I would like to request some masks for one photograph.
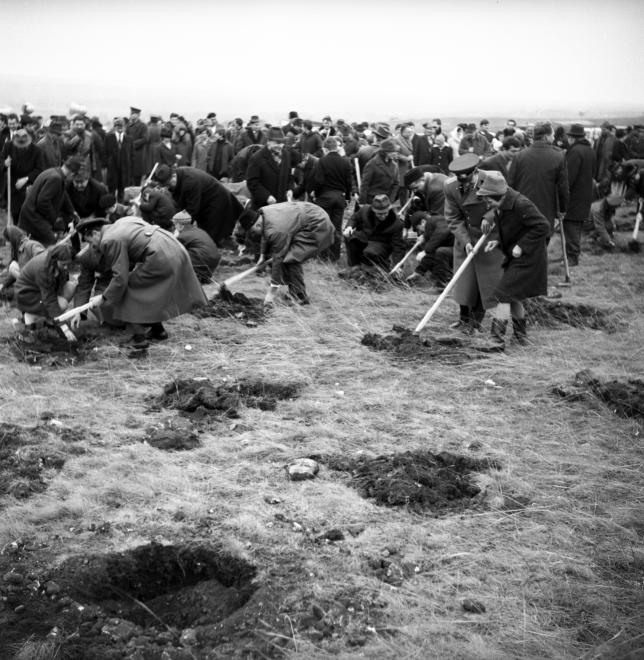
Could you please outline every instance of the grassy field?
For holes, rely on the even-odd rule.
[[[598,305],[621,325],[615,333],[571,327],[529,327],[530,344],[455,366],[434,362],[401,361],[360,345],[365,332],[389,333],[394,324],[414,327],[434,299],[420,288],[359,289],[339,280],[336,268],[319,263],[305,265],[312,306],[299,308],[277,305],[266,322],[251,328],[233,319],[200,319],[187,315],[166,324],[171,340],[153,346],[144,358],[130,359],[114,340],[102,340],[84,363],[53,369],[19,362],[7,343],[0,344],[0,421],[26,427],[26,438],[65,459],[55,468],[45,461],[40,490],[25,498],[0,490],[0,640],[0,658],[26,658],[206,658],[283,656],[297,658],[636,658],[644,656],[644,481],[641,419],[620,417],[596,398],[573,402],[551,395],[553,385],[570,383],[577,372],[590,368],[599,378],[641,378],[644,365],[644,254],[618,253],[600,256],[584,255],[563,300]],[[238,561],[253,568],[243,605],[218,623],[169,625],[162,615],[135,631],[112,633],[99,612],[99,632],[68,612],[90,608],[83,570],[101,556],[151,544],[213,548],[228,569]],[[325,457],[356,459],[409,451],[450,452],[476,459],[493,458],[499,466],[473,475],[481,493],[452,512],[442,513],[379,505],[351,487],[349,473],[331,469]],[[147,428],[176,420],[177,412],[150,405],[168,383],[179,378],[207,378],[217,385],[248,379],[301,385],[298,397],[278,402],[273,410],[241,406],[239,419],[196,420],[199,448],[167,453],[143,441]],[[321,466],[315,480],[290,482],[284,467],[299,457],[318,456]],[[457,305],[448,300],[424,332],[445,335],[457,314]],[[262,296],[265,280],[253,277],[238,285],[249,296]],[[15,309],[0,309],[0,337],[10,337]],[[145,610],[141,589],[128,599]],[[51,578],[61,590],[46,587]]]

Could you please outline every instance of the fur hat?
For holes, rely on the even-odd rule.
[[[372,210],[377,211],[387,211],[393,207],[389,198],[386,194],[379,194],[374,196],[371,205]]]
[[[182,210],[174,215],[172,219],[174,223],[183,225],[192,224],[192,217],[186,210]]]
[[[487,196],[495,196],[504,195],[508,189],[507,183],[502,173],[490,169],[489,171],[485,171],[485,175],[481,184],[476,194],[480,197]]]
[[[404,174],[404,185],[407,189],[412,184],[417,181],[423,178],[424,175],[422,170],[418,167],[414,167]]]

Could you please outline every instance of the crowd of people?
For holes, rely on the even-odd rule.
[[[637,199],[639,218],[644,194],[644,126],[619,129],[606,122],[596,132],[578,124],[554,127],[547,121],[520,128],[512,119],[493,134],[488,120],[457,125],[445,135],[440,118],[421,124],[351,123],[326,117],[315,123],[292,112],[279,126],[263,123],[257,115],[220,124],[214,111],[193,124],[174,112],[167,121],[154,115],[144,124],[139,107],[131,107],[129,118],[115,117],[109,130],[84,112],[42,120],[27,103],[20,114],[0,115],[0,198],[9,215],[5,235],[11,246],[11,262],[1,288],[15,288],[15,301],[29,325],[59,317],[65,308],[81,305],[101,323],[129,326],[135,346],[168,337],[162,322],[206,301],[200,284],[211,281],[221,250],[245,246],[261,264],[272,259],[265,304],[273,304],[279,286],[287,284],[292,302],[309,304],[301,263],[315,255],[334,264],[340,262],[344,250],[349,268],[386,271],[409,256],[409,231],[414,231],[417,267],[405,280],[412,286],[427,278],[439,293],[463,263],[468,262],[451,292],[461,311],[455,326],[469,333],[480,329],[486,310],[492,310],[491,336],[502,347],[510,318],[517,342],[525,343],[527,337],[522,301],[547,292],[547,244],[559,228],[569,265],[578,265],[584,228],[603,250],[613,249],[614,213],[628,195]],[[82,317],[77,314],[62,329],[69,339]],[[73,259],[80,270],[75,290],[68,273]]]

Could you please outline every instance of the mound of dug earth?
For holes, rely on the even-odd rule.
[[[53,368],[73,366],[96,358],[93,349],[97,343],[97,337],[90,334],[80,335],[77,342],[70,342],[55,328],[45,326],[32,331],[20,332],[3,340],[18,360],[30,364]]]
[[[275,410],[278,401],[295,398],[301,388],[300,383],[271,383],[260,381],[244,380],[231,384],[214,385],[209,379],[183,379],[172,381],[165,386],[162,395],[154,401],[157,406],[174,409],[198,416],[211,415],[234,418],[239,417],[239,409],[242,405],[263,410]]]
[[[393,325],[393,334],[383,336],[375,333],[368,333],[363,336],[361,343],[369,348],[390,353],[395,360],[429,362],[434,361],[446,364],[461,364],[486,357],[486,353],[499,349],[486,342],[457,336],[431,337],[422,337],[415,335],[411,329]]]
[[[21,647],[32,652],[25,657],[96,658],[168,658],[179,660],[205,656],[198,648],[206,637],[209,650],[232,637],[245,617],[257,619],[257,610],[267,606],[250,601],[259,584],[254,583],[256,569],[244,560],[209,545],[164,545],[153,543],[119,553],[77,556],[67,559],[55,569],[39,575],[18,573],[17,567],[11,567],[12,585],[7,601],[11,609],[5,608],[0,615],[4,632],[0,639],[0,657],[14,657],[10,651]],[[54,653],[46,655],[50,641],[55,641]],[[259,622],[253,621],[248,637]],[[241,650],[245,643],[237,641]],[[242,657],[267,657],[250,655]]]
[[[263,301],[258,298],[250,298],[239,292],[235,294],[225,288],[208,301],[207,305],[195,308],[192,313],[199,318],[233,318],[252,326],[264,321],[266,318],[266,311],[263,305]]]
[[[644,380],[634,379],[624,381],[614,380],[603,380],[597,377],[588,369],[577,373],[573,382],[568,385],[557,385],[552,388],[553,393],[569,401],[586,401],[593,398],[605,403],[617,416],[644,419]]]
[[[331,469],[350,473],[349,485],[357,489],[362,497],[374,499],[377,504],[394,507],[404,506],[414,511],[427,511],[438,514],[462,510],[472,505],[472,500],[481,490],[471,481],[471,473],[491,469],[500,469],[498,463],[489,459],[479,460],[446,452],[435,454],[428,452],[406,452],[390,455],[384,455],[374,458],[316,457]]]
[[[528,321],[532,324],[550,328],[565,324],[578,328],[585,328],[615,332],[620,326],[619,321],[609,312],[588,304],[564,302],[560,300],[550,300],[543,297],[527,299],[524,304]]]

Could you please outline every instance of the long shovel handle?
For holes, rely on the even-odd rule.
[[[67,311],[62,314],[54,318],[54,321],[58,323],[63,323],[69,319],[75,316],[92,308],[92,304],[89,302]]]
[[[415,329],[413,334],[419,334],[435,313],[446,297],[447,297],[458,280],[474,258],[488,238],[493,226],[490,230],[482,235],[474,246],[472,250],[455,273],[445,288],[427,312]]]
[[[355,171],[356,173],[356,178],[358,189],[359,193],[360,192],[361,186],[361,175],[359,161],[356,157],[354,160]]]
[[[560,233],[562,246],[563,258],[565,273],[565,282],[569,284],[571,280],[568,260],[566,248],[566,241],[564,229],[564,223],[562,218],[559,223]]]
[[[11,206],[11,195],[12,191],[11,176],[11,162],[10,160],[7,170],[7,226],[9,227],[13,226],[13,220]]]
[[[257,271],[260,266],[262,267],[271,263],[272,261],[272,257],[265,261],[260,264],[256,264],[250,268],[227,279],[220,285],[220,289],[227,288],[231,285],[236,283],[251,274]]]
[[[153,168],[148,176],[145,181],[142,187],[142,190],[149,184],[153,177],[159,165],[159,162],[156,162]],[[141,202],[142,196],[142,192],[140,192],[138,196],[133,200],[133,203],[138,206]]]
[[[642,210],[641,210],[636,213],[636,219],[632,237],[633,240],[637,240],[641,222],[642,218]]]
[[[412,247],[398,263],[394,267],[388,274],[390,276],[394,274],[398,270],[402,267],[407,260],[413,253],[423,242],[422,238],[421,240],[416,240],[416,243]]]

